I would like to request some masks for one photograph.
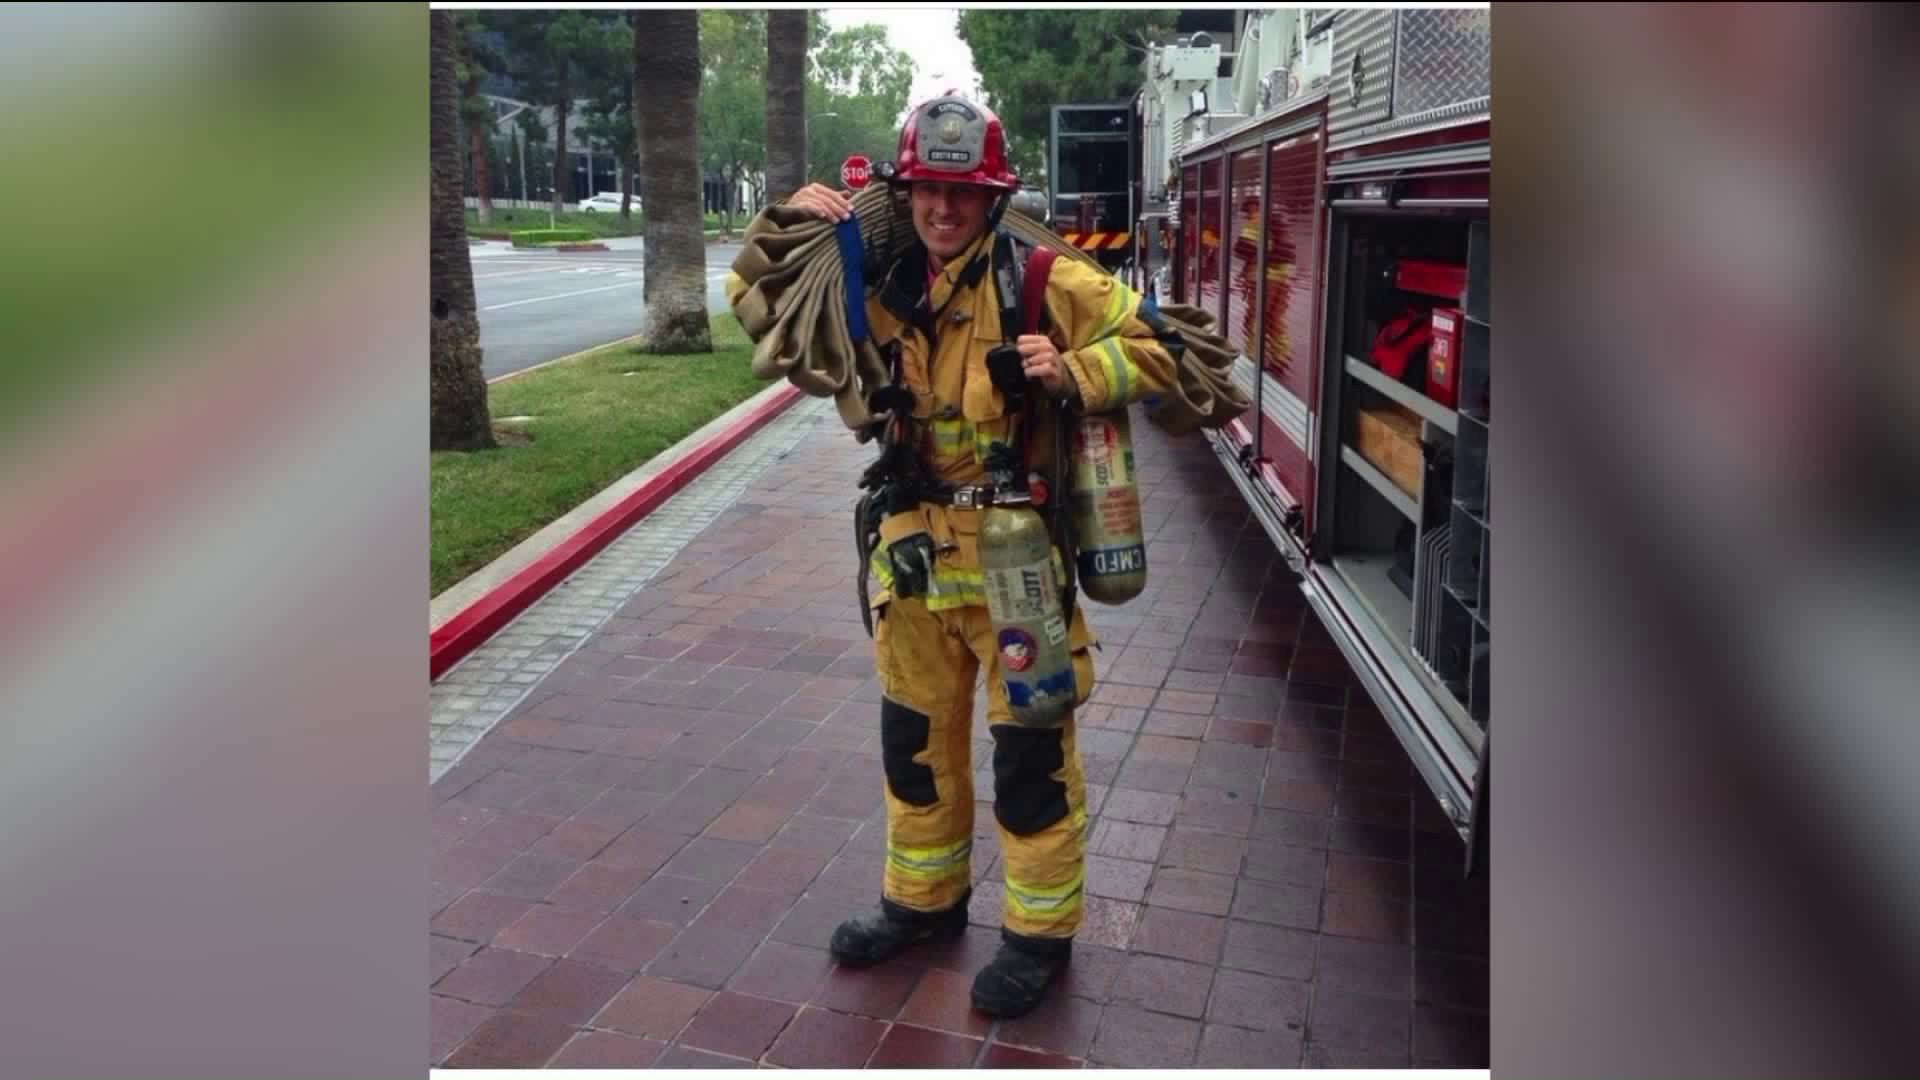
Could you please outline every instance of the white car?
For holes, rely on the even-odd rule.
[[[622,204],[622,194],[617,192],[608,193],[604,192],[582,201],[577,208],[583,212],[598,212],[605,211],[618,213]],[[634,209],[638,209],[639,201],[637,197],[633,200]]]

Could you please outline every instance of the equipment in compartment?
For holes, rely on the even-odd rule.
[[[1415,215],[1404,218],[1358,215],[1350,223],[1347,308],[1338,321],[1349,344],[1333,343],[1330,356],[1353,356],[1332,406],[1344,415],[1351,453],[1363,466],[1338,471],[1334,500],[1346,507],[1329,538],[1336,563],[1373,608],[1381,606],[1363,571],[1377,561],[1391,568],[1387,580],[1412,608],[1405,624],[1382,623],[1380,630],[1401,633],[1407,660],[1425,671],[1434,692],[1447,701],[1452,722],[1463,734],[1485,722],[1471,716],[1476,692],[1484,699],[1487,688],[1475,686],[1476,646],[1487,642],[1485,617],[1477,605],[1485,575],[1487,427],[1457,413],[1467,394],[1470,222]],[[1377,515],[1375,493],[1396,503],[1405,519],[1390,533]]]
[[[1399,259],[1396,264],[1395,277],[1397,287],[1402,290],[1433,297],[1455,303],[1460,302],[1467,285],[1467,267],[1461,264],[1421,259]]]
[[[1375,337],[1368,354],[1369,361],[1384,373],[1398,381],[1419,383],[1408,376],[1418,373],[1425,361],[1432,334],[1430,315],[1420,309],[1409,307],[1385,323]]]
[[[1361,408],[1356,412],[1355,448],[1361,456],[1387,477],[1408,496],[1417,500],[1421,495],[1424,457],[1420,440],[1421,422],[1417,415],[1395,404],[1390,403],[1376,408]]]
[[[1458,240],[1431,232],[1402,239],[1390,247],[1375,241],[1369,253],[1377,263],[1365,300],[1370,335],[1365,360],[1379,371],[1448,409],[1455,409],[1459,400],[1464,300],[1469,278],[1467,265],[1444,258],[1425,258],[1404,254],[1409,244],[1415,252],[1458,252]]]
[[[1458,397],[1459,361],[1462,314],[1459,308],[1442,307],[1433,309],[1431,316],[1431,342],[1429,346],[1425,394],[1436,402],[1449,408],[1456,408]]]

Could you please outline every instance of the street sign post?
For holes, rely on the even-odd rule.
[[[847,158],[841,169],[841,177],[844,184],[849,188],[857,190],[862,189],[869,183],[871,176],[871,166],[868,158],[862,155],[856,154]]]

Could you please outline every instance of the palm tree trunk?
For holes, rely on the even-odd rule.
[[[570,190],[571,174],[570,161],[567,150],[567,125],[570,97],[567,87],[563,84],[556,100],[556,147],[553,171],[552,211],[556,216],[564,213],[567,194]]]
[[[635,114],[646,118],[640,129],[645,198],[646,276],[651,287],[642,351],[654,353],[711,352],[711,332],[706,309],[705,258],[698,126],[702,70],[697,10],[648,9],[635,11]]]
[[[474,172],[477,203],[477,221],[483,225],[491,224],[493,207],[490,190],[491,186],[488,137],[486,131],[478,125],[471,125],[471,156],[474,163]]]
[[[430,447],[435,450],[470,450],[493,446],[465,221],[463,170],[459,140],[460,90],[456,77],[459,40],[452,11],[434,10],[432,16],[430,263]]]
[[[784,199],[805,185],[807,166],[806,60],[809,11],[784,9],[767,11],[766,145],[767,183],[770,198]]]
[[[492,114],[489,106],[484,121],[470,114],[467,118],[470,137],[469,149],[474,171],[474,194],[477,200],[477,222],[483,225],[491,224],[492,216],[490,165],[490,139]],[[468,47],[467,66],[468,78],[463,89],[463,105],[478,100],[480,95],[480,72]],[[466,47],[469,43],[463,34],[462,46]]]
[[[657,254],[659,247],[655,233],[656,217],[652,211],[645,159],[648,142],[647,109],[643,107],[642,88],[639,72],[652,59],[641,57],[639,44],[647,26],[641,11],[631,11],[628,16],[635,43],[630,90],[631,116],[635,127],[634,150],[634,167],[641,200],[642,226],[642,303],[649,309],[653,301],[657,276]]]
[[[639,173],[639,158],[637,150],[629,152],[626,163],[626,173],[627,179],[623,189],[623,195],[621,212],[623,224],[630,225],[633,188]]]

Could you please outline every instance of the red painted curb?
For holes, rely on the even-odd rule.
[[[788,384],[764,403],[652,478],[612,508],[608,509],[514,576],[465,608],[430,635],[430,680],[439,677],[595,555],[801,397],[801,391]]]

